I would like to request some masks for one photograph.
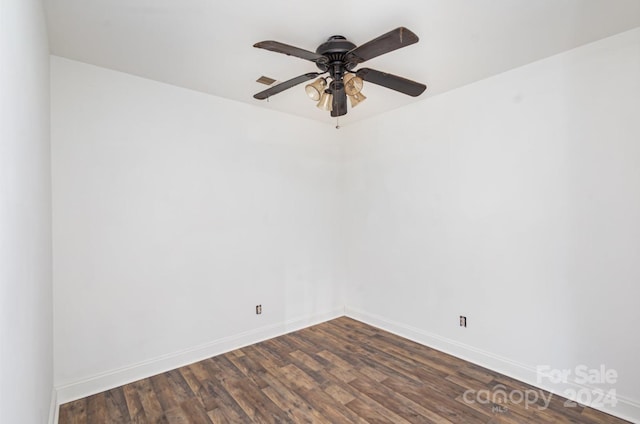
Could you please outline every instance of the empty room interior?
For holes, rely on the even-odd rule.
[[[640,113],[640,0],[412,0],[401,2],[355,0],[335,3],[186,0],[2,0],[0,14],[0,420],[2,424],[292,422],[335,423],[640,423]]]

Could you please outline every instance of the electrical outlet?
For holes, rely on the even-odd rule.
[[[460,326],[463,327],[467,327],[467,320],[465,316],[460,316]]]
[[[256,305],[256,314],[262,314],[262,305]]]

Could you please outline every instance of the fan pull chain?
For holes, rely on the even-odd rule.
[[[339,129],[340,129],[339,121],[339,117],[336,117],[336,127],[334,128]]]

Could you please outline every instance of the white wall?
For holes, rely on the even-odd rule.
[[[344,135],[354,138],[346,155],[343,232],[347,238],[345,252],[350,284],[347,295],[347,313],[519,377],[531,379],[537,365],[572,369],[581,364],[595,368],[601,364],[618,371],[617,398],[625,401],[612,411],[640,420],[640,369],[638,365],[640,308],[640,40],[639,28],[344,128]],[[458,315],[467,315],[468,329],[458,327]]]
[[[50,412],[53,369],[52,334],[51,242],[51,216],[49,118],[49,53],[44,16],[40,0],[3,0],[0,4],[0,423],[45,423]]]
[[[344,302],[333,265],[336,248],[338,143],[333,140],[334,127],[281,114],[57,57],[52,57],[52,111],[55,325],[55,381],[63,401],[190,362],[312,322],[342,314]],[[255,315],[255,305],[263,304],[263,315]]]

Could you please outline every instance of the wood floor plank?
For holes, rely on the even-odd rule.
[[[233,424],[233,421],[228,418],[222,410],[221,408],[216,408],[212,410],[207,412],[207,414],[213,424]]]
[[[333,384],[325,388],[325,392],[331,396],[335,400],[344,405],[350,402],[356,397],[336,384]]]
[[[415,342],[378,329],[371,336],[369,332],[362,332],[362,328],[367,328],[366,324],[360,323],[354,320],[340,318],[331,322],[331,326],[322,327],[326,331],[337,331],[341,336],[357,343],[369,342],[374,345],[379,349],[400,349],[394,352],[402,356],[409,356],[422,362],[430,368],[434,370],[440,370],[444,376],[450,374],[452,368],[457,368],[470,364],[467,362],[455,357],[433,349],[427,349]],[[356,329],[356,332],[344,332],[348,329]]]
[[[322,365],[319,363],[309,355],[299,350],[296,350],[292,352],[291,351],[290,356],[305,366],[314,371],[319,371],[323,369]]]
[[[214,377],[220,380],[229,377],[240,379],[244,378],[245,376],[232,362],[227,355],[221,355],[214,357],[204,361],[208,366],[210,373],[213,373]]]
[[[290,364],[280,368],[280,374],[286,379],[293,385],[297,388],[304,390],[313,390],[315,387],[315,382],[309,375],[305,373],[299,368],[293,364]]]
[[[207,380],[206,383],[207,390],[216,398],[218,405],[219,412],[226,417],[232,422],[251,422],[249,418],[241,407],[231,395],[224,388],[220,380],[216,379],[214,380]],[[223,377],[222,380],[226,380]]]
[[[182,401],[186,400],[183,393],[179,392],[175,393],[172,392],[172,387],[169,381],[169,374],[159,374],[150,378],[151,384],[154,390],[156,396],[161,406],[163,411],[168,411],[177,408]]]
[[[200,384],[203,385],[205,381],[211,380],[214,376],[210,372],[209,368],[206,365],[206,361],[201,361],[182,367],[188,369]]]
[[[444,396],[425,385],[399,376],[399,378],[390,377],[383,381],[383,384],[390,389],[419,404],[454,423],[461,423],[478,424],[486,422],[486,416],[465,405],[458,404],[454,399]]]
[[[260,389],[267,387],[268,385],[262,377],[267,371],[258,363],[243,353],[242,357],[233,357],[229,358],[232,363],[241,371],[244,376],[250,380]]]
[[[363,396],[355,399],[347,404],[346,406],[359,416],[361,417],[367,422],[371,424],[409,424],[409,422],[392,412],[388,410],[381,405]]]
[[[144,412],[144,415],[148,422],[155,422],[162,414],[162,407],[159,401],[152,385],[150,379],[143,379],[130,384],[136,389]],[[103,421],[94,421],[98,423]]]
[[[183,410],[181,406],[177,406],[165,411],[164,411],[163,415],[159,418],[158,422],[164,424],[189,424],[190,422],[188,414]]]
[[[259,352],[265,359],[267,361],[277,367],[282,367],[288,364],[288,360],[285,355],[280,355],[270,349],[264,343],[258,343],[252,347]]]
[[[431,411],[417,403],[398,394],[385,386],[363,376],[361,376],[348,384],[359,392],[365,394],[378,403],[385,405],[386,408],[412,423],[430,423],[435,421],[449,424],[452,423],[436,413]]]
[[[541,397],[533,404],[503,400],[498,403],[471,402],[463,395],[469,390],[475,393],[503,388],[506,392],[534,390],[550,395],[532,386],[352,319],[342,317],[337,319],[245,347],[94,395],[60,405],[59,424],[128,424],[306,423],[367,424],[377,423],[500,424],[516,424],[532,422],[595,424],[603,423],[620,424],[625,421],[581,405],[566,407],[567,400],[554,395],[547,406]]]
[[[105,393],[107,408],[111,422],[128,423],[131,421],[122,386],[114,389],[109,390]]]
[[[108,417],[107,405],[106,403],[105,392],[90,396],[86,398],[87,412],[87,423],[100,422],[105,422]]]
[[[306,407],[317,411],[333,423],[367,423],[363,420],[342,404],[338,404],[328,395],[317,389],[321,386],[306,390],[305,385],[298,384],[295,379],[291,378],[292,373],[283,373],[278,369],[274,369],[272,377],[271,372],[267,375],[271,377],[269,380],[270,386],[288,394],[294,399],[300,399],[306,403]],[[315,381],[328,381],[330,375],[327,371],[322,371],[325,375],[318,375]]]
[[[206,384],[208,378],[204,378],[202,383],[195,375],[190,366],[186,366],[179,369],[180,372],[194,394],[197,398],[205,412],[212,410],[218,407],[218,404],[214,395],[211,393]]]
[[[317,410],[332,423],[349,423],[360,424],[367,423],[362,418],[356,414],[345,405],[333,401],[333,399],[326,392],[319,390],[310,390],[302,393],[302,395],[310,405]]]
[[[130,418],[132,423],[141,424],[147,423],[148,421],[146,417],[142,403],[139,396],[138,392],[133,384],[127,384],[121,388],[123,388],[124,397],[128,408]]]
[[[59,413],[59,423],[72,424],[87,424],[87,402],[86,398],[81,399],[61,405]]]
[[[281,409],[267,396],[256,387],[251,384],[248,380],[244,379],[238,380],[231,379],[223,381],[225,388],[243,410],[252,422],[269,423],[274,423],[287,422],[291,420],[288,412]]]
[[[331,422],[316,411],[315,409],[308,406],[305,400],[294,392],[279,384],[274,381],[269,386],[262,389],[266,396],[274,402],[280,408],[291,416],[294,421],[299,422],[327,423],[330,424]]]
[[[179,369],[175,369],[167,372],[164,374],[167,376],[172,393],[174,393],[178,399],[187,400],[193,398],[194,394],[187,382],[185,380],[182,374]]]
[[[188,418],[188,422],[192,424],[210,424],[212,423],[208,415],[197,398],[192,398],[182,403],[181,407],[185,414]]]
[[[311,356],[321,350],[325,350],[324,346],[318,346],[312,343],[304,337],[304,332],[303,334],[301,329],[300,331],[288,334],[290,343],[297,348],[297,350],[304,352]]]
[[[269,372],[276,374],[280,371],[279,370],[283,365],[275,362],[271,357],[265,356],[263,351],[255,346],[244,347],[243,350],[246,356],[250,358],[261,367]]]

